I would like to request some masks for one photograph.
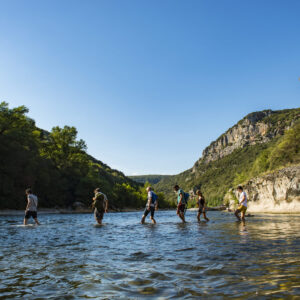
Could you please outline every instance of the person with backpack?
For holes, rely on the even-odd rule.
[[[99,188],[96,188],[94,191],[95,195],[93,199],[92,206],[92,207],[94,210],[94,215],[96,220],[99,225],[102,225],[102,221],[103,219],[104,213],[107,213],[108,209],[108,200],[106,195],[101,192]]]
[[[206,215],[206,209],[205,211],[206,204],[205,199],[201,191],[197,189],[196,194],[198,197],[198,203],[197,201],[198,207],[199,207],[197,217],[199,223],[200,221],[200,217],[203,212],[203,215],[206,221],[210,221],[209,220]]]
[[[174,190],[177,194],[177,214],[183,222],[183,223],[187,222],[185,220],[185,213],[189,197],[189,194],[184,192],[178,185],[175,185],[174,188]]]
[[[151,212],[150,219],[151,219],[153,224],[156,224],[156,222],[154,218],[154,213],[156,209],[157,211],[158,205],[158,200],[157,202],[158,196],[153,192],[151,187],[147,187],[146,191],[148,192],[148,199],[144,213],[141,220],[141,224],[144,224],[146,218],[149,213],[150,212]]]
[[[41,225],[40,224],[37,218],[37,210],[38,200],[37,196],[33,194],[31,189],[29,188],[25,191],[27,198],[27,205],[25,210],[24,225],[27,225],[28,221],[29,218],[32,217],[37,225]]]

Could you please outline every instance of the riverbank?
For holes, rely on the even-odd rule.
[[[51,208],[42,208],[38,210],[38,214],[85,214],[93,213],[92,209],[85,208],[69,209],[63,209],[57,208],[59,209]],[[0,215],[24,215],[24,210],[4,209],[5,210],[0,210]],[[115,210],[110,209],[109,212],[113,213],[120,212],[137,212],[142,211],[145,209],[143,208],[136,208],[138,209],[130,208],[125,208],[121,209],[113,209]],[[221,206],[219,207],[207,207],[206,210],[209,211],[222,211],[226,210],[226,206]],[[163,209],[159,209],[159,211],[164,211],[175,210],[177,209],[161,208]],[[197,208],[189,208],[188,211],[196,211],[199,209]]]
[[[86,214],[93,213],[93,210],[91,209],[85,209],[85,208],[73,210],[74,209],[48,209],[44,208],[38,210],[38,214]],[[10,209],[6,209],[4,210],[0,210],[0,215],[24,215],[24,210],[16,210]],[[124,208],[126,209],[114,210],[109,210],[109,212],[114,212],[112,213],[119,212],[134,212],[141,211],[141,209],[136,209]]]
[[[215,207],[207,207],[205,208],[207,212],[208,211],[223,211],[227,210],[226,206],[219,206]],[[198,211],[198,210],[197,206],[196,208],[190,208],[186,210],[190,211]]]

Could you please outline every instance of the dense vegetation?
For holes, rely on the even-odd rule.
[[[147,181],[150,184],[156,184],[164,178],[166,178],[170,176],[168,175],[139,175],[135,176],[130,176],[128,177],[135,181],[141,183],[145,184]]]
[[[268,128],[282,132],[267,143],[259,143],[238,149],[221,159],[207,163],[202,160],[198,161],[196,171],[188,170],[176,176],[151,175],[127,177],[122,173],[111,168],[87,154],[87,146],[83,140],[78,140],[76,128],[68,126],[61,128],[56,126],[49,132],[37,128],[34,121],[27,116],[28,109],[23,106],[10,109],[7,103],[1,102],[0,107],[0,208],[24,208],[25,204],[24,190],[30,186],[40,198],[40,207],[73,207],[75,202],[80,202],[87,206],[91,203],[94,187],[100,187],[102,191],[108,195],[111,208],[115,209],[144,207],[146,200],[145,186],[153,184],[159,195],[159,207],[173,207],[176,199],[172,189],[174,184],[178,182],[187,192],[192,189],[201,188],[210,206],[221,205],[224,196],[228,189],[264,173],[292,164],[300,164],[300,109],[279,111],[269,115],[262,121],[272,125]],[[195,201],[191,199],[189,206],[194,206]]]
[[[111,208],[139,208],[144,207],[147,195],[144,186],[132,180],[119,171],[111,169],[106,165],[90,156],[86,153],[87,147],[83,140],[77,140],[77,128],[67,126],[63,128],[55,127],[49,132],[37,128],[34,121],[27,116],[28,109],[23,106],[10,109],[7,103],[3,102],[0,105],[0,208],[22,209],[26,205],[24,191],[27,187],[31,187],[38,196],[40,206],[49,208],[54,207],[72,207],[75,202],[80,202],[89,207],[95,186],[100,187],[102,191],[108,195]],[[163,194],[159,194],[160,207],[169,206],[164,200]]]
[[[286,110],[277,112],[267,117],[265,121],[272,125],[272,129],[281,130],[284,128],[282,124],[289,125],[290,129],[284,132],[276,137],[268,143],[260,143],[253,145],[249,145],[243,148],[237,149],[232,153],[220,159],[207,164],[200,160],[195,172],[188,170],[180,174],[163,179],[155,185],[158,190],[165,193],[167,200],[174,201],[174,195],[172,190],[172,186],[177,183],[187,191],[198,188],[202,190],[210,206],[214,206],[222,204],[224,195],[230,188],[243,183],[252,178],[292,164],[296,164],[300,163],[300,108],[293,110]],[[195,205],[195,201],[191,200],[190,206]]]

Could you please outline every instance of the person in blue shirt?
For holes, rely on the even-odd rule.
[[[141,224],[144,224],[146,216],[151,212],[150,219],[151,219],[153,224],[156,224],[156,222],[154,218],[154,213],[156,209],[157,211],[158,206],[157,195],[152,191],[151,187],[147,187],[148,197],[148,199],[144,213],[141,220]]]
[[[177,185],[174,186],[174,191],[177,195],[177,215],[179,216],[183,223],[185,223],[185,213],[186,205],[185,194],[183,190]]]

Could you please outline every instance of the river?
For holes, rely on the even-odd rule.
[[[245,225],[236,221],[233,215],[225,212],[207,212],[211,222],[196,223],[196,212],[187,211],[187,224],[181,224],[174,211],[158,211],[156,215],[157,225],[139,223],[142,212],[110,213],[105,215],[103,226],[96,226],[92,214],[42,214],[38,216],[42,226],[20,226],[22,216],[0,216],[0,299],[16,298],[20,297],[34,299],[78,299],[82,298],[115,299],[234,299],[258,299],[291,298],[300,294],[300,215],[257,215],[247,219]]]

